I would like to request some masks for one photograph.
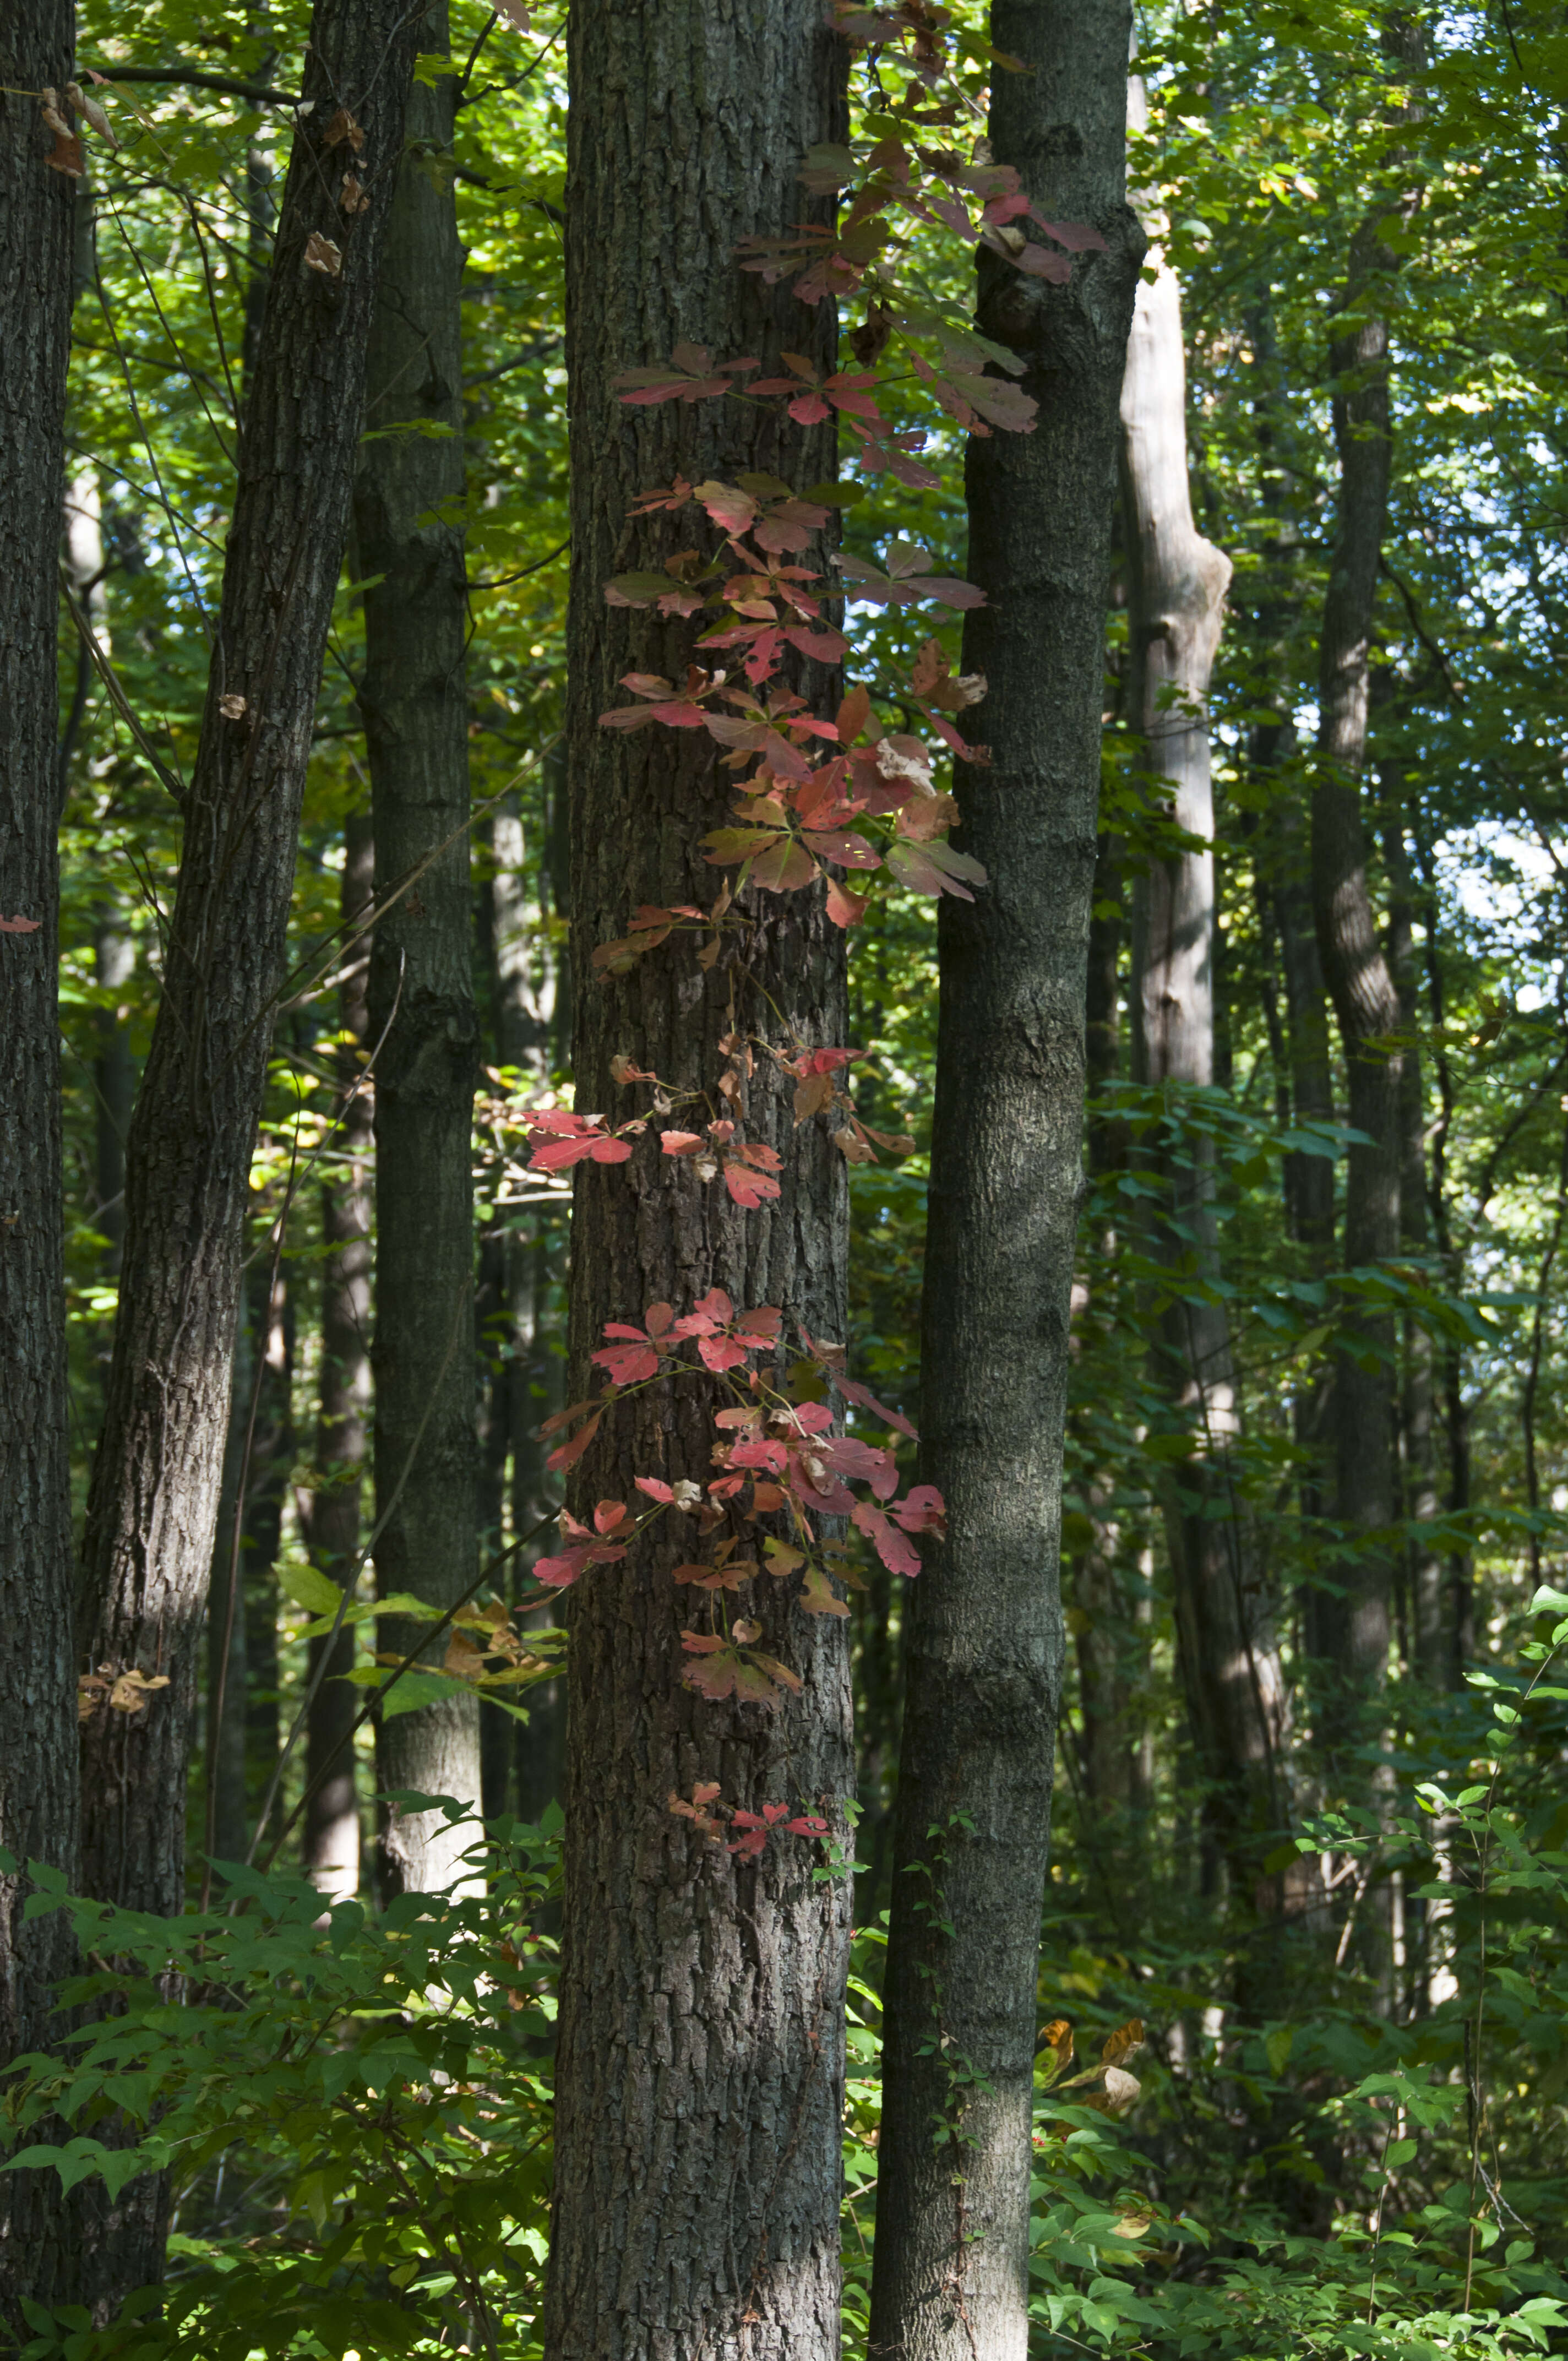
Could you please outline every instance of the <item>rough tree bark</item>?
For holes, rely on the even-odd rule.
[[[1097,225],[1108,249],[1076,258],[1069,284],[1051,288],[981,257],[980,323],[1026,363],[1022,384],[1040,402],[1036,432],[970,443],[970,573],[991,601],[966,618],[962,665],[990,678],[974,732],[992,747],[995,766],[959,774],[960,846],[984,862],[992,882],[974,905],[943,902],[939,928],[941,994],[922,1344],[926,1474],[946,1495],[951,1539],[930,1555],[911,1598],[891,1948],[872,2345],[916,2361],[1017,2361],[1026,2345],[1028,2197],[1036,1972],[1062,1650],[1058,1579],[1060,1482],[1070,1293],[1080,1180],[1086,955],[1095,855],[1105,625],[1121,381],[1144,234],[1125,202],[1126,72],[1131,12],[1123,0],[994,0],[992,37],[1030,71],[998,75],[991,106],[993,151],[1052,217]]]
[[[323,1275],[321,1366],[316,1451],[317,1482],[308,1519],[312,1561],[340,1586],[353,1577],[360,1544],[361,1501],[370,1397],[368,1348],[371,1312],[371,1093],[354,1087],[363,1070],[367,1033],[366,947],[356,946],[340,990],[337,1070],[342,1121],[334,1145],[341,1174],[323,1186],[321,1200],[323,1237],[327,1252]],[[307,1791],[313,1789],[304,1815],[302,1859],[314,1883],[334,1899],[353,1897],[359,1883],[360,1828],[354,1760],[347,1740],[360,1700],[346,1676],[357,1653],[353,1630],[345,1630],[334,1642],[313,1642],[309,1672],[313,1682],[324,1651],[331,1658],[311,1705],[307,1729]],[[346,929],[362,925],[372,902],[373,840],[367,813],[346,818],[340,910]]]
[[[1133,998],[1135,1071],[1145,1084],[1203,1089],[1214,1084],[1214,818],[1207,697],[1232,568],[1229,560],[1195,529],[1187,459],[1184,354],[1179,282],[1162,257],[1154,281],[1140,281],[1122,395],[1122,491],[1125,533],[1131,660],[1131,719],[1175,825],[1203,844],[1149,862],[1135,893]],[[1174,1289],[1155,1338],[1155,1375],[1175,1415],[1193,1437],[1193,1451],[1161,1483],[1163,1514],[1172,1570],[1180,1671],[1213,1834],[1243,1894],[1259,1874],[1259,1839],[1281,1826],[1288,1809],[1281,1784],[1286,1690],[1278,1651],[1248,1525],[1235,1499],[1228,1455],[1238,1433],[1228,1309],[1220,1292],[1212,1146],[1200,1135],[1161,1159],[1164,1200],[1156,1212],[1157,1251],[1173,1271]],[[1145,113],[1140,80],[1134,77],[1132,115]]]
[[[5,587],[0,637],[0,1845],[11,1859],[0,1866],[0,2063],[48,2043],[53,1981],[71,1969],[70,1932],[61,1913],[23,1923],[28,1858],[74,1873],[77,1828],[72,1646],[72,1567],[63,1256],[58,966],[58,528],[63,492],[62,442],[71,292],[72,182],[44,162],[55,143],[27,90],[62,89],[72,73],[73,11],[69,0],[0,0],[0,80],[14,87],[0,93],[0,584]],[[50,2172],[0,2177],[0,2320],[24,2334],[19,2301],[54,2295],[62,2266],[60,2180]]]
[[[1322,972],[1338,1023],[1347,1071],[1349,1124],[1365,1138],[1349,1148],[1343,1258],[1353,1272],[1399,1254],[1402,1069],[1399,996],[1379,939],[1370,885],[1359,788],[1366,745],[1372,631],[1392,464],[1387,325],[1376,295],[1393,263],[1374,219],[1354,238],[1344,309],[1355,324],[1332,342],[1334,430],[1340,462],[1338,515],[1320,634],[1319,767],[1311,805],[1311,896]],[[1393,1565],[1387,1533],[1396,1516],[1392,1315],[1375,1302],[1352,1297],[1342,1307],[1343,1345],[1335,1358],[1331,1410],[1334,1511],[1346,1544],[1327,1566],[1314,1620],[1329,1674],[1322,1728],[1331,1741],[1354,1728],[1357,1702],[1378,1691],[1387,1673]]]
[[[200,742],[183,804],[183,849],[160,1005],[127,1146],[126,1253],[105,1413],[88,1502],[81,1646],[90,1663],[121,1665],[170,1682],[136,1714],[99,1710],[82,1731],[82,1883],[92,1895],[170,1916],[183,1902],[185,1774],[225,1437],[249,1166],[283,961],[300,812],[324,639],[345,544],[372,293],[418,33],[403,0],[317,0],[303,82],[313,109],[295,135],[255,378],[250,390]],[[157,2277],[162,2256],[162,2201],[133,2182],[80,2257],[94,2307],[111,2312],[117,2293]],[[351,166],[367,203],[345,213],[343,184]],[[365,133],[359,153],[346,140],[340,104]]]
[[[566,1598],[571,1632],[564,1948],[555,2116],[556,2180],[544,2344],[554,2361],[819,2360],[839,2350],[839,2220],[848,1879],[815,1880],[812,1848],[778,1846],[742,1864],[669,1812],[669,1794],[712,1777],[736,1806],[800,1797],[841,1830],[851,1771],[847,1653],[839,1619],[801,1616],[780,1584],[745,1604],[805,1686],[778,1709],[705,1702],[682,1687],[681,1631],[694,1620],[670,1573],[689,1550],[660,1527],[624,1566],[596,1570]],[[628,560],[656,566],[688,537],[674,520],[625,524],[627,505],[649,485],[764,469],[802,489],[834,473],[832,429],[799,427],[758,404],[620,406],[609,381],[620,368],[663,358],[682,337],[773,368],[785,347],[831,369],[835,320],[737,270],[735,243],[817,214],[795,179],[807,147],[843,136],[844,55],[816,1],[617,0],[571,16],[566,324],[574,470],[568,706],[576,1073],[579,1107],[620,1112],[627,1103],[609,1067],[619,1051],[681,1086],[716,1090],[731,1022],[778,1038],[769,1007],[813,1045],[846,1039],[843,940],[816,895],[757,895],[748,947],[703,972],[675,943],[611,981],[592,971],[594,946],[623,932],[632,905],[712,902],[716,883],[699,840],[729,815],[728,784],[701,732],[607,733],[597,723],[628,668],[682,675],[692,627],[605,607],[602,584]],[[817,1122],[794,1127],[788,1097],[771,1069],[746,1086],[745,1131],[783,1155],[780,1201],[747,1213],[646,1140],[630,1164],[577,1168],[571,1283],[572,1392],[578,1395],[603,1324],[662,1299],[682,1307],[714,1285],[830,1340],[845,1335],[848,1189],[842,1163]],[[706,1479],[715,1405],[701,1383],[653,1389],[620,1406],[581,1468],[574,1506],[632,1493],[635,1473]]]
[[[379,1593],[410,1592],[445,1608],[470,1587],[478,1571],[471,1132],[479,1044],[472,972],[464,536],[443,507],[462,498],[461,275],[451,157],[456,82],[444,75],[434,89],[416,84],[378,283],[367,386],[367,441],[355,490],[356,548],[365,589],[366,670],[360,691],[371,774],[377,899],[444,845],[411,891],[379,917],[370,950],[369,1015],[374,1039],[391,1025],[378,1060],[375,1096],[377,1208],[374,1463],[378,1535],[374,1554]],[[477,1699],[453,1696],[378,1725],[377,1772],[380,1787],[477,1802],[481,1792]],[[451,1831],[439,1813],[393,1813],[384,1831],[382,1868],[391,1889],[430,1890],[450,1883],[470,1834]],[[448,52],[447,9],[437,4],[416,19],[422,52]],[[380,1649],[402,1653],[418,1642],[420,1626],[389,1618],[378,1625]]]

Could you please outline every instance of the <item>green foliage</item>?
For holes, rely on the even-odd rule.
[[[500,1823],[476,1836],[470,1891],[400,1897],[378,1916],[355,1901],[332,1905],[297,1874],[227,1869],[225,1907],[170,1923],[62,1898],[60,1881],[40,1871],[29,1911],[69,1906],[84,1959],[97,1963],[65,1996],[83,2015],[62,2062],[40,2057],[6,2103],[12,2166],[53,2166],[66,2184],[100,2173],[113,2191],[147,2168],[170,2169],[175,2199],[167,2300],[133,2299],[121,2323],[100,2333],[67,2311],[53,2323],[36,2306],[28,2361],[274,2360],[433,2353],[452,2346],[518,2356],[532,2353],[550,2185],[549,2049],[554,2018],[552,1918],[559,1828]],[[65,2147],[27,2145],[28,2130],[53,2118],[71,2127]]]

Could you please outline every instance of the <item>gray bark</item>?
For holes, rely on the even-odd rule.
[[[817,1849],[795,1839],[742,1863],[668,1811],[670,1792],[712,1777],[736,1806],[801,1797],[841,1832],[851,1772],[847,1652],[839,1618],[801,1616],[774,1583],[741,1596],[804,1688],[777,1709],[706,1702],[682,1687],[681,1631],[697,1620],[670,1572],[690,1549],[661,1525],[624,1565],[595,1570],[571,1592],[564,1946],[555,2114],[555,2193],[544,2341],[553,2361],[823,2361],[839,2350],[839,2222],[848,1878],[816,1880]],[[773,407],[715,402],[636,410],[618,403],[609,379],[689,339],[773,368],[785,348],[833,368],[833,307],[808,310],[736,268],[736,240],[822,215],[795,180],[806,148],[842,136],[845,54],[814,1],[617,0],[570,16],[566,331],[575,471],[568,705],[576,1084],[583,1110],[626,1107],[609,1062],[620,1051],[680,1086],[716,1089],[730,1009],[771,1035],[768,1002],[813,1045],[845,1041],[844,944],[817,893],[757,896],[743,967],[727,951],[707,973],[677,942],[608,981],[589,962],[637,903],[712,902],[716,883],[699,840],[729,816],[729,782],[703,732],[606,733],[598,723],[628,668],[683,675],[692,627],[604,605],[603,582],[628,561],[654,566],[690,538],[680,519],[625,525],[628,503],[649,485],[766,469],[802,489],[835,471],[832,429],[795,426]],[[572,1393],[579,1396],[604,1323],[722,1287],[739,1305],[773,1304],[819,1338],[845,1336],[848,1189],[841,1160],[817,1123],[795,1127],[788,1096],[771,1070],[747,1086],[746,1132],[783,1156],[781,1200],[747,1213],[646,1140],[627,1166],[577,1168],[571,1280]],[[654,1389],[620,1404],[575,1475],[573,1504],[631,1498],[635,1473],[706,1479],[715,1401],[702,1380]],[[828,710],[837,685],[817,672],[806,683]]]
[[[324,639],[344,551],[372,291],[417,36],[401,0],[318,0],[304,81],[313,109],[296,132],[239,467],[201,738],[183,806],[183,845],[163,992],[127,1147],[126,1256],[104,1425],[88,1500],[80,1643],[90,1661],[132,1667],[170,1682],[136,1715],[98,1711],[83,1729],[82,1882],[93,1896],[170,1916],[183,1903],[185,1777],[226,1421],[249,1166],[283,962],[301,806]],[[101,2313],[161,2268],[163,2208],[155,2185],[134,2182],[106,2212],[80,2256],[85,2296]],[[363,153],[332,143],[340,100],[365,131]],[[369,204],[345,215],[338,201],[350,156]],[[313,235],[340,255],[338,274],[306,263]]]
[[[27,923],[0,935],[0,1843],[17,1863],[32,1859],[75,1874],[77,1830],[71,1609],[72,1569],[63,1256],[58,963],[57,722],[58,522],[63,495],[62,445],[71,291],[72,183],[44,163],[54,143],[33,100],[13,89],[0,93],[0,919]],[[26,1871],[0,1867],[0,2065],[49,2041],[52,1982],[72,1965],[69,1930],[61,1913],[23,1923]],[[64,2263],[59,2179],[51,2172],[0,2177],[0,2320],[24,2334],[19,2301],[56,2294]],[[70,80],[75,24],[70,0],[0,0],[0,81],[27,92]]]
[[[1231,563],[1197,532],[1191,513],[1187,457],[1184,357],[1179,283],[1163,258],[1153,283],[1140,281],[1122,395],[1122,478],[1131,636],[1131,718],[1175,824],[1203,845],[1150,862],[1135,895],[1133,1005],[1138,1080],[1181,1090],[1214,1085],[1214,817],[1207,699]],[[1286,1708],[1283,1673],[1247,1520],[1236,1497],[1229,1456],[1239,1432],[1228,1308],[1212,1285],[1221,1276],[1212,1146],[1200,1136],[1163,1159],[1164,1200],[1157,1213],[1157,1250],[1172,1271],[1173,1295],[1158,1322],[1155,1372],[1173,1413],[1194,1438],[1191,1456],[1165,1469],[1160,1490],[1172,1570],[1180,1671],[1213,1830],[1242,1888],[1258,1874],[1259,1839],[1281,1825],[1287,1809],[1279,1774]],[[1135,114],[1143,114],[1141,87],[1135,77]]]
[[[1027,2335],[1027,2232],[1036,1971],[1062,1652],[1058,1576],[1061,1459],[1083,1108],[1086,962],[1096,837],[1105,626],[1121,381],[1144,234],[1124,201],[1128,7],[1121,1],[994,0],[992,37],[1030,71],[997,75],[991,108],[993,151],[1052,217],[1096,225],[1109,250],[1076,258],[1069,284],[1046,287],[982,255],[978,311],[984,330],[1019,353],[1040,411],[1036,433],[971,441],[967,459],[970,574],[991,601],[966,618],[962,664],[990,680],[972,733],[992,746],[995,767],[960,772],[961,848],[983,861],[993,881],[974,905],[943,901],[939,927],[941,994],[923,1330],[925,1473],[946,1495],[951,1539],[931,1554],[911,1600],[891,1946],[872,2345],[917,2361],[1017,2361]]]
[[[371,773],[377,900],[450,838],[412,890],[380,917],[372,942],[369,994],[373,1038],[392,1025],[378,1061],[375,1098],[377,1209],[374,1465],[378,1534],[375,1555],[378,1592],[411,1592],[445,1608],[470,1587],[478,1573],[471,1131],[479,1040],[472,976],[464,538],[460,528],[432,513],[462,496],[460,250],[450,164],[456,84],[450,75],[410,95],[407,141],[381,266],[368,363],[366,444],[355,491],[356,548],[366,588],[366,672],[359,694]],[[462,1696],[389,1718],[378,1726],[377,1776],[381,1789],[479,1800],[477,1700]],[[383,1869],[390,1887],[429,1891],[451,1883],[468,1835],[453,1835],[438,1813],[394,1813],[385,1829]],[[422,1627],[393,1617],[378,1624],[379,1648],[401,1654],[418,1643]],[[446,8],[434,5],[418,21],[422,51],[447,52]],[[386,432],[405,423],[441,426],[444,436]]]
[[[368,1346],[371,1312],[371,1202],[372,1100],[368,1088],[354,1091],[367,1050],[367,950],[356,945],[339,995],[338,1091],[342,1117],[333,1149],[341,1171],[321,1190],[321,1218],[324,1246],[315,1490],[312,1499],[308,1535],[313,1563],[341,1586],[353,1579],[356,1569],[370,1398]],[[309,1676],[314,1682],[323,1653],[331,1659],[311,1705],[307,1729],[306,1803],[302,1840],[303,1865],[322,1892],[334,1899],[353,1897],[359,1884],[360,1822],[349,1734],[360,1700],[346,1677],[357,1654],[355,1632],[345,1629],[333,1643],[323,1638],[312,1642]],[[349,928],[364,921],[372,902],[373,842],[368,814],[352,814],[346,818],[340,917]]]

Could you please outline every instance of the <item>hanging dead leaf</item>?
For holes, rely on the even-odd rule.
[[[119,144],[107,114],[98,102],[85,94],[77,83],[73,82],[66,85],[66,95],[77,114],[85,119],[93,130],[106,140],[112,149],[117,151]]]
[[[1101,2053],[1102,2066],[1118,2065],[1144,2044],[1144,2026],[1141,2019],[1133,2017],[1107,2036]]]
[[[356,155],[363,151],[366,134],[347,108],[339,106],[330,120],[323,135],[323,146],[332,147],[347,144]]]
[[[242,719],[247,710],[247,698],[242,695],[231,692],[219,698],[219,711],[226,719],[236,721]]]
[[[1125,2115],[1140,2094],[1142,2086],[1137,2078],[1114,2066],[1109,2066],[1101,2070],[1102,2089],[1085,2092],[1078,2103],[1088,2108],[1117,2119]]]
[[[312,231],[307,239],[304,258],[306,267],[335,279],[341,275],[342,258],[340,247],[318,232]]]
[[[59,95],[54,88],[46,86],[41,93],[40,113],[43,123],[55,136],[55,147],[43,159],[47,167],[74,178],[83,177],[84,162],[81,142],[60,111]]]
[[[351,216],[369,209],[370,198],[354,172],[345,172],[342,180],[339,201],[340,210],[345,214]]]
[[[1071,2062],[1074,2052],[1074,2035],[1071,2024],[1064,2018],[1049,2021],[1043,2031],[1036,2060],[1036,2071],[1042,2073],[1047,2083],[1057,2081]]]

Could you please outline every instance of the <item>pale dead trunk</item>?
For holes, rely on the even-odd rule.
[[[1171,1115],[1179,1119],[1184,1092],[1214,1085],[1214,817],[1207,698],[1231,563],[1198,533],[1191,513],[1187,456],[1184,357],[1179,283],[1157,248],[1156,278],[1140,281],[1121,401],[1123,501],[1126,531],[1133,723],[1176,826],[1201,843],[1149,863],[1135,902],[1134,1007],[1137,1079],[1172,1091]],[[1172,1267],[1173,1298],[1159,1320],[1156,1370],[1176,1422],[1192,1436],[1191,1451],[1162,1485],[1165,1524],[1172,1566],[1181,1675],[1216,1837],[1239,1881],[1257,1876],[1261,1839],[1281,1825],[1287,1807],[1281,1778],[1286,1687],[1253,1539],[1230,1463],[1239,1433],[1228,1312],[1213,1283],[1221,1277],[1212,1148],[1201,1133],[1162,1159],[1166,1196],[1156,1221],[1158,1253]]]

